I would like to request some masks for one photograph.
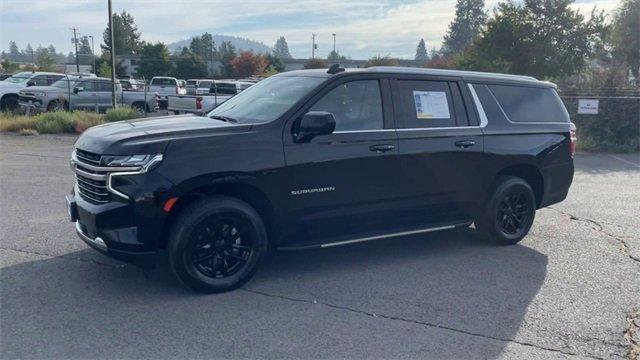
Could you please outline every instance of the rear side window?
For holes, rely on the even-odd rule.
[[[398,122],[397,126],[400,128],[425,128],[452,127],[456,126],[454,104],[451,89],[448,81],[404,80],[399,80],[397,83],[398,88],[394,95],[394,102],[398,116]],[[455,93],[459,97],[459,91]]]
[[[154,78],[156,79],[152,79],[151,85],[170,86],[176,86],[176,80],[172,79],[164,78]]]
[[[198,83],[198,87],[201,88],[207,88],[211,87],[212,83],[212,81],[202,81]]]
[[[550,88],[526,87],[521,86],[499,85],[487,85],[509,120],[513,122],[568,122],[569,118],[567,112],[554,89]]]
[[[325,111],[333,114],[336,121],[336,126],[335,131],[347,131],[374,130],[383,128],[383,118],[381,96],[378,80],[359,80],[338,85],[314,104],[310,111]]]
[[[96,91],[112,91],[111,86],[111,82],[107,81],[101,81],[96,83],[97,87]]]

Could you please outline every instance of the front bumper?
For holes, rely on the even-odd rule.
[[[149,244],[140,241],[139,234],[139,227],[132,221],[133,217],[131,215],[132,205],[114,202],[107,205],[94,205],[74,194],[69,194],[67,198],[67,207],[71,222],[75,223],[76,232],[80,239],[92,248],[112,258],[146,268],[154,267],[157,260],[157,249],[150,248]]]

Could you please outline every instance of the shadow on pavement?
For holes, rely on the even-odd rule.
[[[67,259],[53,258],[19,263],[2,269],[0,321],[2,325],[1,345],[3,357],[198,357],[283,356],[282,340],[299,351],[288,356],[305,356],[304,349],[311,349],[319,339],[296,335],[298,326],[329,339],[345,326],[333,318],[319,315],[318,310],[366,319],[369,313],[406,320],[404,325],[442,332],[448,338],[462,333],[445,333],[433,325],[500,339],[512,339],[520,326],[527,308],[541,287],[546,275],[547,257],[525,246],[493,247],[479,244],[468,231],[416,236],[315,251],[271,254],[245,289],[219,295],[201,296],[184,289],[162,268],[146,278],[140,270],[130,266],[114,267],[89,261],[79,262],[68,258],[91,258],[87,250],[65,255]],[[338,357],[376,356],[364,345],[342,349],[337,341],[326,353]],[[486,358],[497,357],[506,343],[489,340],[493,345],[483,347],[478,356]],[[427,353],[435,340],[418,330],[417,337]],[[355,337],[377,336],[355,325],[347,331]],[[251,351],[236,346],[244,340]],[[400,346],[408,339],[398,338],[393,341]],[[307,353],[306,357],[324,356],[317,353]],[[315,301],[332,306],[309,305]],[[280,297],[303,300],[294,302]],[[451,342],[452,354],[457,345]]]

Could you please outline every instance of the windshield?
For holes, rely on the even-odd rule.
[[[31,77],[31,73],[26,73],[22,72],[14,75],[4,80],[6,82],[17,84],[26,84],[26,83]]]
[[[246,90],[228,100],[210,112],[207,116],[222,116],[232,118],[236,120],[240,123],[262,123],[272,121],[282,115],[294,104],[307,94],[318,85],[325,80],[325,78],[297,76],[275,76],[266,79],[250,87]]]

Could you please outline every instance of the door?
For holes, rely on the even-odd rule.
[[[76,84],[74,87],[78,89],[78,93],[73,92],[71,95],[71,100],[70,107],[78,109],[85,109],[90,111],[94,111],[96,107],[96,102],[97,102],[95,90],[95,80],[85,80]]]
[[[482,131],[469,103],[465,106],[464,99],[469,97],[461,83],[455,79],[394,79],[392,83],[393,89],[394,111],[398,129],[400,166],[404,175],[403,197],[408,218],[420,224],[430,224],[470,219],[478,202],[482,200],[480,196],[483,147]]]
[[[107,109],[112,107],[112,102],[111,95],[112,97],[111,81],[97,81],[96,84],[96,88],[95,90],[97,102],[99,106],[100,110],[105,111]],[[122,94],[116,93],[116,99],[117,103],[121,103],[120,95]]]
[[[318,136],[305,143],[295,143],[292,139],[292,130],[299,118],[289,124],[289,131],[285,131],[285,147],[286,173],[284,177],[286,216],[294,226],[288,226],[299,238],[310,239],[354,236],[367,231],[377,231],[384,227],[382,219],[388,220],[397,189],[399,168],[396,161],[398,149],[391,111],[385,112],[385,108],[391,110],[387,81],[374,78],[345,81],[331,85],[315,97],[301,115],[309,111],[325,111],[333,114],[337,123],[333,134]]]

